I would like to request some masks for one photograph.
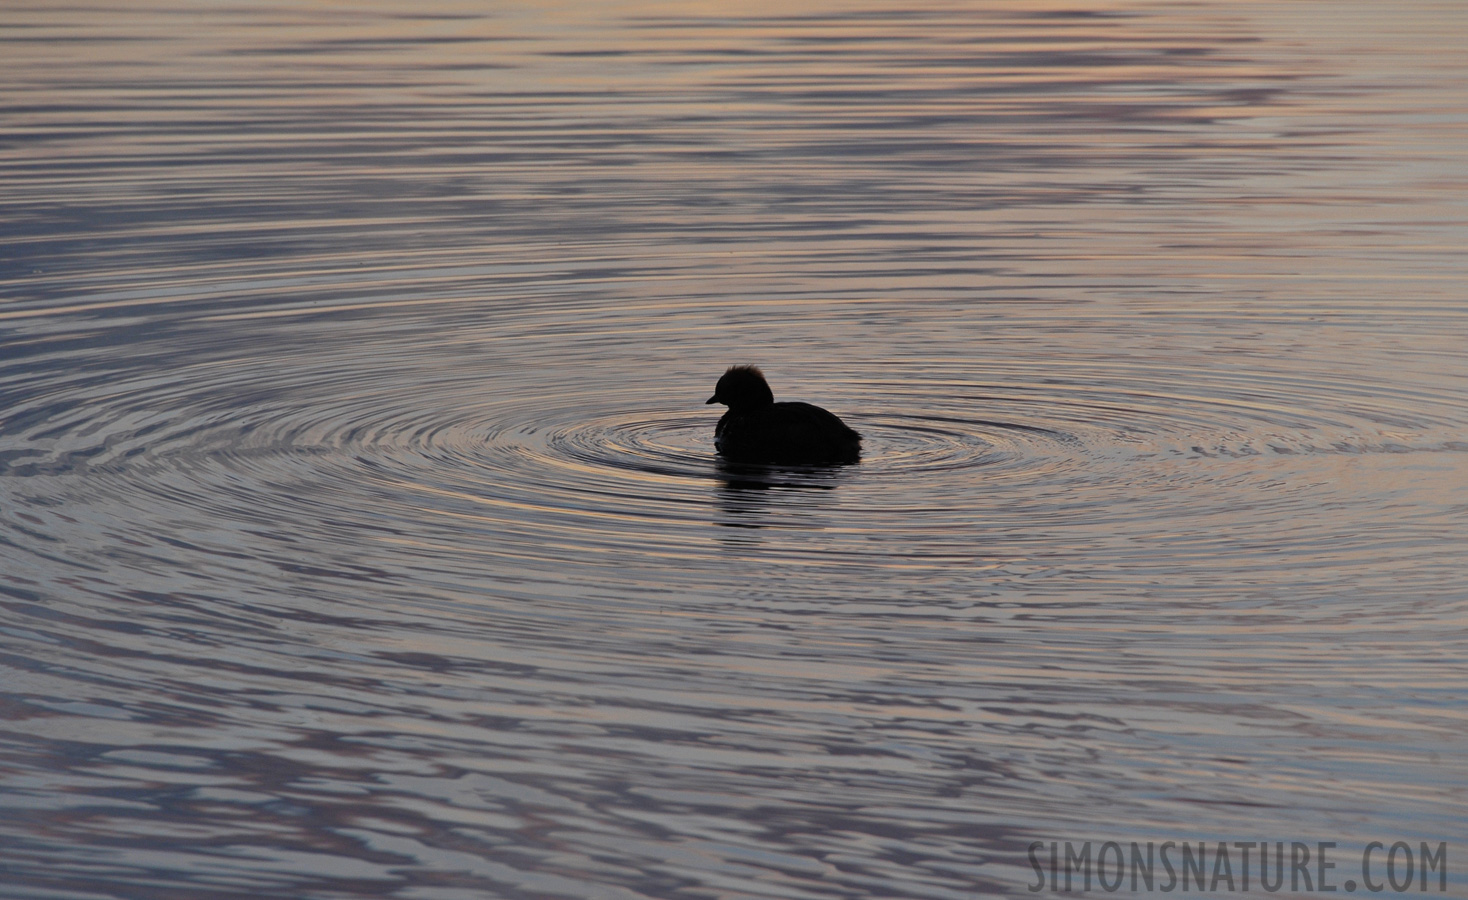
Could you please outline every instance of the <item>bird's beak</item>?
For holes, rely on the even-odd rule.
[[[717,394],[708,399],[705,405],[716,403],[718,400]]]

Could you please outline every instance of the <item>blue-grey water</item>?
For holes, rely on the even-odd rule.
[[[870,0],[486,4],[461,0],[105,4],[18,0],[0,15],[0,897],[29,899],[958,898],[1031,896],[1030,842],[1336,842],[1334,885],[1358,879],[1367,842],[1448,845],[1445,896],[1468,893],[1468,56],[1468,3]],[[713,382],[732,363],[762,365],[779,397],[826,405],[866,435],[863,462],[834,470],[730,471],[713,456]]]

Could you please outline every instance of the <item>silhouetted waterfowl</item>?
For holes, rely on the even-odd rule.
[[[733,462],[794,465],[844,464],[858,462],[860,455],[861,436],[828,410],[803,402],[775,402],[772,392],[760,370],[753,366],[733,366],[719,380],[714,394],[706,403],[723,403],[730,408],[717,423],[714,445],[720,454]]]

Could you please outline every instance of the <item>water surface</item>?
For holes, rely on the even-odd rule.
[[[961,898],[1029,895],[1031,840],[1336,841],[1342,882],[1368,840],[1449,841],[1466,834],[1468,639],[1468,329],[1464,7],[1454,3],[1287,5],[1243,3],[911,3],[486,5],[434,0],[321,6],[158,4],[110,10],[31,1],[8,9],[0,36],[0,618],[1,884],[15,898]],[[866,435],[862,464],[833,470],[731,471],[712,454],[712,384],[731,363],[761,364],[779,397],[826,405]]]

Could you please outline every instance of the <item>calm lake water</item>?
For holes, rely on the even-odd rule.
[[[7,898],[402,898],[959,898],[1032,896],[1031,841],[1336,842],[1334,885],[1355,878],[1368,841],[1448,842],[1447,895],[1468,894],[1468,102],[1468,4],[1344,2],[556,2],[158,3],[88,6],[19,0],[0,19],[0,894]],[[732,363],[762,365],[779,397],[826,405],[866,435],[863,462],[834,470],[730,471],[713,457],[713,382]]]

